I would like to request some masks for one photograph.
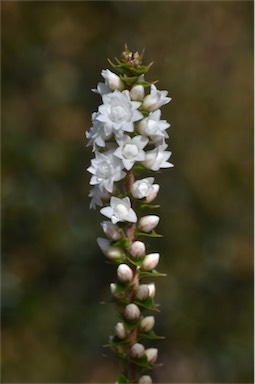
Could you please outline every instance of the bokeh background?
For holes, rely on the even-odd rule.
[[[99,303],[109,298],[109,283],[115,280],[115,268],[107,264],[96,244],[96,237],[102,236],[100,213],[88,209],[89,175],[86,171],[91,157],[90,148],[86,148],[85,131],[89,129],[91,113],[97,109],[101,99],[90,91],[101,79],[100,71],[109,67],[106,59],[120,55],[126,42],[132,51],[146,49],[145,63],[155,61],[146,79],[159,79],[158,89],[167,89],[173,101],[163,108],[163,117],[171,123],[169,144],[175,167],[156,176],[161,188],[157,201],[161,206],[159,231],[165,238],[151,242],[151,249],[161,251],[160,271],[167,272],[168,277],[157,281],[157,300],[161,305],[161,313],[156,316],[156,331],[167,339],[153,344],[160,348],[159,361],[165,365],[152,374],[156,383],[253,383],[253,45],[253,2],[243,1],[188,1],[67,2],[41,1],[1,1],[2,38],[2,353],[2,383],[114,383],[119,371],[117,362],[102,355],[108,353],[102,346],[113,331],[115,320],[114,307]]]

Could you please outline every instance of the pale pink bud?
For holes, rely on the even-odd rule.
[[[159,104],[160,98],[158,95],[159,94],[150,94],[146,96],[145,97],[142,105],[145,110],[149,111],[153,111],[157,109]]]
[[[142,217],[139,221],[138,225],[141,230],[147,233],[148,232],[149,232],[157,226],[159,222],[159,217],[155,215],[149,215]]]
[[[139,379],[138,384],[152,384],[152,380],[150,376],[146,375],[143,376]]]
[[[144,260],[142,266],[143,269],[149,271],[154,269],[157,265],[159,261],[159,257],[160,257],[159,253],[153,253],[146,255]]]
[[[124,283],[130,283],[132,281],[133,277],[133,273],[130,267],[126,264],[120,264],[117,269],[117,275],[119,280]]]
[[[118,240],[122,237],[121,232],[118,226],[113,224],[111,221],[103,221],[101,224],[102,228],[104,232],[108,237],[110,239],[115,241]]]
[[[120,248],[116,247],[110,245],[110,240],[102,238],[97,238],[97,242],[100,248],[106,257],[112,260],[121,259],[123,256],[123,254]]]
[[[150,203],[152,201],[155,199],[158,193],[160,186],[157,184],[153,184],[152,187],[151,191],[149,193],[146,198],[146,202]]]
[[[125,309],[125,317],[129,320],[134,320],[132,321],[138,320],[138,319],[140,316],[140,311],[137,305],[132,303],[130,304],[128,304]]]
[[[122,322],[118,322],[115,327],[115,332],[118,338],[120,339],[124,339],[126,336],[126,331],[124,326]]]
[[[156,362],[158,355],[158,349],[154,348],[149,348],[145,350],[145,353],[147,357],[149,363],[152,364]]]
[[[145,300],[149,295],[149,290],[148,285],[144,284],[140,284],[136,292],[136,298],[142,301],[143,300]]]
[[[139,343],[135,343],[131,348],[130,353],[131,357],[135,358],[136,359],[142,358],[143,357],[145,353],[145,349],[143,345]]]
[[[139,241],[134,241],[136,242],[133,242],[129,249],[129,252],[133,257],[138,258],[143,255],[145,254],[145,244],[143,242]]]
[[[110,286],[110,290],[113,297],[114,295],[114,297],[119,299],[120,298],[126,297],[125,296],[125,292],[118,292],[117,287],[117,285],[115,283],[111,283]]]
[[[104,77],[105,81],[109,88],[110,88],[113,90],[117,90],[122,91],[124,88],[125,87],[123,82],[122,81],[119,76],[107,69],[106,70],[102,70],[101,75]]]
[[[148,283],[149,292],[149,296],[153,299],[155,296],[156,290],[155,285],[154,283],[150,283],[149,285]]]
[[[117,287],[115,283],[111,283],[110,286],[110,290],[112,295],[114,296],[116,293],[116,289]]]
[[[155,320],[154,316],[148,316],[144,318],[143,318],[140,324],[140,330],[143,332],[148,332],[152,330],[155,324]]]
[[[134,101],[139,101],[143,100],[144,96],[144,87],[141,85],[136,85],[133,87],[132,88],[130,92],[130,98]]]

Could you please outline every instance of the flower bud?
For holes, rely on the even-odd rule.
[[[152,384],[152,380],[150,376],[146,375],[143,376],[139,379],[138,384]]]
[[[129,320],[134,320],[132,321],[138,320],[138,319],[140,316],[140,311],[137,305],[132,303],[130,304],[128,304],[125,309],[125,317]]]
[[[157,95],[159,94],[150,94],[146,96],[145,97],[142,105],[143,109],[144,109],[148,111],[155,111],[158,107],[160,99],[161,98]]]
[[[112,296],[118,299],[125,297],[125,292],[118,292],[117,289],[117,285],[115,283],[111,283],[110,285],[110,289]]]
[[[111,221],[103,221],[101,224],[102,228],[104,232],[108,237],[110,239],[116,241],[120,239],[122,237],[121,234],[120,230],[118,226],[113,224]]]
[[[156,290],[155,285],[154,283],[150,283],[149,285],[148,283],[149,295],[152,299],[155,297]]]
[[[159,253],[153,253],[146,255],[144,260],[142,266],[143,269],[149,271],[154,269],[157,265],[159,261],[159,257],[160,257]]]
[[[104,255],[111,260],[121,259],[123,256],[123,254],[120,248],[116,247],[110,245],[110,240],[102,238],[97,238],[97,242]]]
[[[145,254],[145,244],[143,242],[139,241],[134,241],[136,242],[133,242],[129,249],[129,253],[135,258],[139,259],[139,257]]]
[[[146,202],[150,203],[152,201],[155,199],[158,193],[159,189],[160,188],[158,184],[154,184],[153,183],[152,188],[148,194],[146,198]]]
[[[120,339],[124,339],[126,336],[126,331],[124,326],[122,322],[118,322],[115,327],[115,332],[118,338]]]
[[[131,188],[131,192],[134,197],[138,199],[140,199],[148,196],[150,192],[154,191],[153,190],[153,186],[152,185],[154,181],[154,178],[152,177],[147,177],[149,178],[144,178],[140,180],[135,181]]]
[[[142,101],[144,97],[144,87],[141,85],[136,85],[133,87],[132,88],[130,92],[130,96],[131,100],[136,101]]]
[[[154,316],[148,316],[144,318],[143,318],[140,324],[140,330],[143,332],[148,332],[152,330],[155,324],[155,320]]]
[[[148,285],[144,284],[140,284],[136,292],[136,298],[142,301],[146,299],[149,295],[149,290]]]
[[[119,280],[124,283],[130,283],[132,281],[133,277],[133,273],[130,267],[126,264],[120,264],[117,269],[117,275]]]
[[[149,215],[142,217],[139,221],[138,225],[141,230],[147,233],[148,232],[149,232],[156,227],[159,221],[159,217],[155,215]]]
[[[158,354],[158,349],[154,348],[148,348],[150,349],[146,349],[145,352],[146,355],[149,363],[152,364],[156,362]]]
[[[139,343],[135,343],[131,348],[130,353],[131,357],[135,358],[136,359],[142,358],[143,357],[145,353],[145,349],[143,345]]]
[[[113,90],[117,90],[122,91],[124,88],[125,87],[123,82],[122,81],[119,76],[107,69],[101,72],[101,74],[104,78],[107,85]]]

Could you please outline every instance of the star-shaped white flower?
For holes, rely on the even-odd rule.
[[[87,133],[86,131],[86,138],[89,139],[87,146],[92,146],[94,151],[99,147],[105,147],[105,140],[109,139],[110,136],[105,133],[104,127],[104,123],[101,122],[97,120],[98,113],[94,112],[92,115],[92,119],[93,125]]]
[[[88,196],[91,197],[90,208],[91,209],[96,209],[96,205],[100,206],[104,206],[103,205],[102,199],[106,199],[110,197],[110,194],[106,190],[102,188],[100,190],[99,185],[95,185],[90,191]]]
[[[91,160],[91,166],[87,169],[92,175],[90,182],[91,185],[98,185],[101,190],[105,189],[109,192],[113,192],[113,188],[114,182],[122,179],[126,174],[126,173],[122,171],[123,167],[122,161],[113,155],[113,150],[111,150],[103,153],[95,152],[95,158]]]
[[[165,130],[170,127],[170,124],[165,120],[160,120],[161,112],[159,109],[155,111],[150,113],[148,117],[145,118],[138,123],[138,130],[141,134],[149,137],[156,143],[164,141],[164,139],[169,137],[166,131]]]
[[[112,196],[110,202],[110,206],[105,207],[100,210],[101,213],[105,216],[111,219],[112,223],[115,224],[118,222],[126,222],[124,221],[135,223],[137,222],[137,217],[135,212],[131,207],[130,198],[126,197],[122,199]]]
[[[159,91],[153,83],[151,86],[151,91],[149,95],[145,96],[143,103],[143,108],[148,111],[154,111],[158,109],[162,106],[166,104],[171,101],[171,98],[167,97],[168,92],[164,90],[163,91]]]
[[[121,138],[117,139],[116,140],[119,145],[119,147],[115,150],[114,155],[121,159],[126,169],[129,170],[131,169],[136,161],[143,161],[145,158],[145,153],[143,149],[147,144],[149,140],[146,137],[142,136],[136,136],[132,138],[129,136],[125,135]]]
[[[106,94],[102,96],[103,104],[99,108],[99,114],[97,117],[98,120],[106,124],[104,128],[107,136],[113,133],[118,137],[121,137],[125,131],[128,132],[134,132],[134,122],[135,122],[143,118],[143,116],[138,110],[142,102],[131,101],[129,93],[126,89],[122,92],[115,90],[114,92]]]
[[[149,169],[154,171],[158,171],[161,168],[168,168],[173,167],[173,164],[167,161],[170,157],[172,152],[168,151],[164,151],[167,147],[166,143],[158,146],[154,149],[146,153],[145,159],[143,163],[145,167]]]

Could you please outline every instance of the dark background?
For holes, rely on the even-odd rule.
[[[89,129],[91,113],[97,109],[101,98],[90,91],[101,79],[100,71],[109,67],[107,57],[119,56],[126,42],[132,51],[146,49],[145,63],[155,61],[146,79],[150,81],[159,79],[158,89],[167,89],[173,101],[162,109],[164,118],[171,123],[169,145],[175,167],[156,176],[161,188],[157,201],[161,205],[159,231],[165,238],[151,242],[152,249],[161,253],[160,270],[168,274],[167,278],[157,280],[157,300],[161,305],[161,313],[156,315],[156,332],[168,338],[153,344],[160,349],[159,360],[165,365],[153,372],[154,382],[177,383],[253,383],[253,1],[200,2],[168,1],[103,2],[1,1],[2,32],[2,343],[2,383],[114,383],[119,371],[116,361],[102,356],[107,351],[101,346],[107,342],[116,321],[114,307],[99,304],[109,296],[109,283],[115,280],[115,268],[107,265],[96,243],[96,238],[103,235],[100,225],[102,215],[88,209],[89,174],[85,171],[92,156],[90,148],[86,148],[85,131]]]

